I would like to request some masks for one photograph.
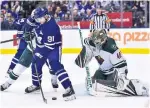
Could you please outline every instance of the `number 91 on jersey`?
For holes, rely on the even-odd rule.
[[[48,36],[47,38],[48,42],[54,42],[54,36]]]

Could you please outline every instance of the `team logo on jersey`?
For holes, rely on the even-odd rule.
[[[101,56],[97,56],[95,57],[99,64],[102,65],[104,61],[104,60]]]

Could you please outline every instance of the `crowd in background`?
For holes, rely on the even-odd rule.
[[[60,21],[88,21],[90,20],[92,15],[96,13],[96,8],[102,8],[102,9],[105,13],[118,12],[132,12],[133,14],[133,20],[132,18],[134,28],[148,27],[149,23],[149,1],[134,1],[136,0],[130,1],[122,1],[124,2],[109,0],[89,1],[81,0],[83,1],[69,1],[65,0],[67,1],[5,1],[1,2],[1,27],[2,30],[10,30],[14,29],[13,22],[15,20],[21,17],[27,18],[25,17],[27,17],[31,14],[32,10],[39,6],[45,6],[47,7],[50,14],[55,18],[57,22]]]

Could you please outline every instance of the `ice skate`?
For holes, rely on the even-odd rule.
[[[25,90],[26,93],[31,93],[32,92],[39,91],[40,90],[40,86],[30,85],[32,86],[27,87]]]
[[[63,97],[65,101],[70,101],[76,99],[74,89],[71,87],[70,87],[66,89],[66,93],[63,94]]]
[[[10,87],[12,85],[10,83],[6,82],[0,86],[0,90],[3,91]]]

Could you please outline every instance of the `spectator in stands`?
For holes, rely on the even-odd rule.
[[[71,21],[70,15],[67,13],[65,15],[64,13],[63,21]]]
[[[114,12],[120,12],[120,1],[113,1],[111,2]]]
[[[68,10],[67,9],[67,7],[65,3],[67,2],[63,1],[62,2],[60,7],[62,12],[63,13],[65,14]]]
[[[86,5],[87,1],[76,1],[74,5],[75,8],[76,6],[79,10],[84,9],[86,8],[84,8]]]
[[[20,14],[17,12],[22,12],[24,17],[28,17],[28,15],[30,15],[33,9],[34,9],[38,6],[44,6],[47,4],[49,4],[48,9],[50,14],[54,16],[57,22],[62,20],[67,21],[73,20],[72,19],[76,21],[81,21],[85,20],[87,21],[91,18],[92,14],[94,14],[96,13],[96,9],[101,7],[102,8],[107,12],[119,12],[121,11],[120,6],[121,2],[120,1],[110,0],[91,1],[80,0],[76,1],[68,1],[70,0],[62,1],[24,1],[20,1],[16,0],[18,1],[2,1],[1,6],[1,11],[5,14],[1,17],[4,18],[4,21],[2,21],[3,25],[7,25],[8,22],[12,22],[7,20],[7,13],[11,13],[12,16],[16,16],[16,14]],[[145,13],[146,2],[144,1],[138,1],[133,0],[131,1],[123,1],[123,11],[132,12],[133,14],[133,27],[143,27],[143,26],[147,27],[144,19],[146,19],[145,15],[147,15],[147,24],[149,21],[149,1],[147,1],[147,13]],[[5,28],[4,26],[3,28]]]
[[[4,24],[4,15],[1,14],[1,21],[0,19],[1,26],[1,30],[6,30],[8,25],[7,26],[5,22]]]
[[[81,18],[78,12],[78,9],[76,7],[73,11],[73,17],[74,21],[81,21]]]
[[[107,0],[109,1],[106,0],[102,0],[104,1],[101,1],[101,6],[98,6],[98,9],[100,7],[106,10],[107,11],[111,11],[112,10],[111,1]]]
[[[52,6],[53,5],[48,5],[47,9],[48,7],[48,13],[52,15],[54,15],[53,11],[51,10],[53,9]]]
[[[130,11],[133,6],[134,3],[130,1],[123,1],[123,9],[126,13],[126,11]]]
[[[56,22],[60,21],[60,18],[55,12],[54,17],[56,21]]]
[[[1,9],[5,9],[5,10],[9,9],[8,1],[2,1],[1,8]]]
[[[86,10],[86,15],[85,19],[86,21],[90,21],[92,15],[92,11],[89,9]]]
[[[79,14],[81,19],[81,21],[85,20],[86,14],[84,9],[81,9]]]
[[[71,10],[72,6],[72,2],[74,1],[69,1],[65,0],[67,1],[63,1],[63,6],[64,4],[67,8],[67,11]]]
[[[17,13],[20,11],[22,11],[22,6],[19,4],[22,2],[16,1],[13,7],[12,8],[16,14]]]
[[[23,3],[22,7],[23,7],[24,12],[24,16],[27,17],[30,15],[31,15],[32,10],[35,9],[39,2],[40,1],[22,1]]]
[[[133,27],[136,28],[140,28],[144,27],[144,22],[143,17],[138,17],[134,19],[133,22]]]
[[[6,17],[6,21],[5,19],[2,24],[3,24],[3,28],[1,29],[6,30],[14,30],[15,28],[14,23],[13,25],[14,19],[11,13],[7,13]]]
[[[60,21],[62,19],[63,13],[61,10],[62,9],[58,6],[57,5],[54,16],[57,21]]]

